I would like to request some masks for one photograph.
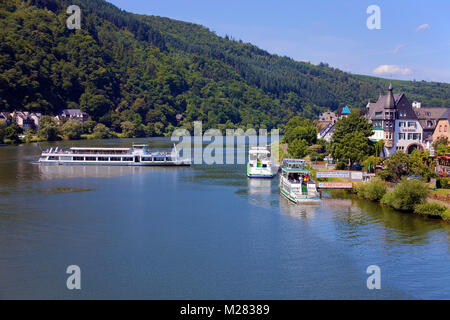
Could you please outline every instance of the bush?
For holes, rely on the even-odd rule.
[[[419,204],[414,207],[414,212],[421,215],[424,215],[432,217],[438,217],[445,218],[445,213],[447,209],[446,205],[442,205],[435,203],[422,203],[424,204]]]
[[[63,124],[61,128],[63,133],[68,139],[72,140],[76,140],[80,139],[82,134],[84,130],[82,122],[75,120],[68,120]]]
[[[450,183],[449,178],[441,178],[436,181],[436,187],[439,188],[446,189],[450,189]]]
[[[376,173],[377,177],[385,181],[393,181],[395,178],[395,174],[390,171],[386,170],[381,170]]]
[[[387,192],[387,188],[384,182],[381,181],[377,179],[374,179],[369,182],[364,183],[359,185],[357,189],[357,193],[359,197],[373,201],[380,201],[386,193]]]
[[[96,139],[108,139],[112,137],[112,135],[109,129],[105,125],[101,124],[97,124],[94,129],[93,132],[93,138]]]
[[[335,165],[335,169],[338,170],[343,170],[347,168],[348,164],[344,162],[340,161]]]
[[[413,211],[414,207],[419,204],[423,203],[427,196],[429,192],[426,185],[422,182],[418,180],[408,180],[404,179],[399,183],[397,184],[393,191],[385,194],[382,199],[381,202],[390,206],[398,210],[405,211]]]
[[[321,153],[311,152],[313,153],[309,153],[310,160],[313,161],[323,161],[325,156],[325,155]]]

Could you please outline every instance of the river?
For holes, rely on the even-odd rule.
[[[450,225],[444,222],[398,212],[367,201],[325,194],[321,205],[296,207],[278,194],[278,178],[271,180],[247,180],[245,165],[196,165],[189,168],[95,167],[39,165],[35,163],[40,153],[39,146],[34,145],[0,147],[0,299],[13,299],[249,299],[450,299]],[[60,142],[59,145],[88,146],[131,146],[132,140]],[[369,265],[378,265],[381,271],[381,290],[369,290],[365,282],[369,276],[365,271]],[[68,290],[66,268],[70,265],[78,265],[81,270],[81,290]],[[170,148],[170,142],[164,138],[134,139],[155,148]]]

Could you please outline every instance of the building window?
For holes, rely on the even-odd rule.
[[[447,132],[447,125],[445,125],[444,128],[444,132]]]
[[[381,116],[382,114],[382,112],[375,112],[375,116]]]
[[[406,127],[406,122],[400,122],[399,125],[399,127]]]
[[[439,128],[439,132],[443,131],[442,130],[442,125],[440,125]]]
[[[417,124],[414,122],[408,122],[408,128],[417,128]]]
[[[399,133],[398,136],[399,141],[400,140],[404,140],[405,138],[405,133]]]
[[[433,126],[433,122],[431,121],[427,121],[427,125],[428,127],[432,127]]]

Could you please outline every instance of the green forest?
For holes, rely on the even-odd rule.
[[[147,16],[128,13],[102,0],[2,0],[0,6],[0,111],[26,110],[42,112],[47,115],[54,115],[66,108],[80,108],[88,113],[93,122],[101,124],[119,133],[126,128],[140,135],[161,135],[169,133],[176,127],[191,129],[193,120],[202,120],[204,128],[282,128],[294,115],[312,119],[320,112],[329,108],[334,109],[346,105],[356,108],[364,107],[369,100],[375,101],[380,93],[384,93],[389,83],[387,79],[349,74],[324,64],[314,65],[271,54],[255,46],[226,36],[222,38],[203,26],[156,16]],[[431,82],[393,80],[397,92],[405,92],[410,100],[420,100],[424,106],[450,106],[450,84]],[[69,30],[66,26],[68,5],[79,5],[82,10],[81,30]]]

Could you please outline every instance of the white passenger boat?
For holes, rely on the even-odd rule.
[[[284,159],[282,163],[280,181],[280,193],[289,200],[297,204],[301,203],[318,204],[321,200],[321,195],[316,186],[315,182],[311,180],[311,172],[305,168],[306,162],[300,159]]]
[[[247,165],[247,176],[250,178],[273,178],[275,174],[274,169],[272,165],[271,154],[267,147],[251,147],[249,151],[249,157]]]
[[[134,145],[130,148],[104,148],[82,147],[74,147],[67,149],[63,149],[58,147],[49,149],[42,152],[39,163],[49,164],[72,165],[106,165],[110,166],[114,165],[129,166],[190,166],[190,159],[181,159],[176,152],[151,152],[146,145]]]

